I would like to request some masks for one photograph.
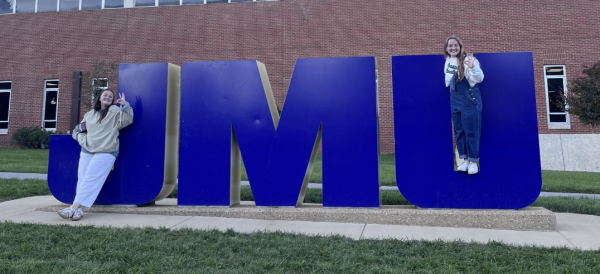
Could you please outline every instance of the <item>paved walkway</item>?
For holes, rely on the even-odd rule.
[[[35,211],[37,208],[60,204],[53,196],[37,196],[0,203],[0,221],[7,221],[19,223],[30,223],[54,225],[84,225],[122,227],[151,227],[155,228],[164,227],[174,230],[183,228],[200,229],[217,229],[223,231],[230,229],[243,233],[249,233],[257,231],[279,231],[311,235],[342,235],[356,240],[392,238],[400,239],[436,240],[454,241],[458,240],[485,243],[492,240],[514,245],[532,245],[548,247],[566,247],[574,249],[591,250],[600,250],[600,238],[597,233],[600,229],[600,216],[596,216],[562,213],[556,213],[557,225],[556,231],[521,231],[463,228],[428,227],[393,225],[379,225],[359,223],[344,223],[260,220],[189,216],[138,215],[128,214],[86,213],[83,219],[77,222],[62,219],[54,212],[47,212]],[[176,199],[167,199],[157,202],[158,205],[176,205]]]
[[[600,194],[590,194],[572,193],[550,192],[541,192],[539,196],[542,197],[568,197],[581,198],[600,199]],[[0,172],[0,178],[7,178],[30,179],[40,179],[47,180],[47,174],[25,173],[16,173]],[[308,188],[322,188],[322,184],[313,183],[309,183]],[[396,190],[399,188],[392,186],[382,186],[381,189],[386,190]],[[241,184],[242,186],[249,185],[249,181],[242,181]]]
[[[38,179],[47,180],[47,174],[29,173],[18,173],[4,172],[0,172],[0,178],[4,178],[9,179],[9,178],[26,179]]]

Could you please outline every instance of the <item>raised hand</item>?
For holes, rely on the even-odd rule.
[[[472,55],[474,54],[470,54],[465,62],[466,65],[471,69],[475,68],[474,67],[474,65],[476,58]]]
[[[125,99],[125,95],[122,93],[118,93],[118,95],[117,104],[118,102],[120,106],[126,106],[127,103]]]

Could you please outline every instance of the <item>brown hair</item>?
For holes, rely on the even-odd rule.
[[[101,112],[100,118],[98,119],[97,123],[101,123],[101,122],[107,115],[109,107],[108,107],[103,110],[102,111],[101,96],[102,94],[107,91],[113,93],[112,90],[107,89],[103,90],[99,89],[94,92],[95,96],[94,101],[93,108],[95,112]],[[113,95],[113,101],[114,99],[114,93]]]
[[[457,36],[453,35],[450,35],[446,40],[444,44],[444,57],[446,58],[450,57],[450,56],[447,51],[448,44],[449,40],[453,39],[456,40],[460,48],[460,51],[457,57],[457,61],[458,69],[457,68],[458,76],[458,80],[462,80],[464,76],[464,64],[465,58],[468,54],[463,45],[461,41]]]

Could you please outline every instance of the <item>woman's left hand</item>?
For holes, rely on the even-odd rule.
[[[475,61],[476,59],[472,54],[468,56],[468,60],[464,63],[471,69],[475,68],[474,67]]]
[[[118,95],[117,104],[118,102],[120,106],[126,106],[127,103],[125,99],[125,95],[123,93],[119,93]]]

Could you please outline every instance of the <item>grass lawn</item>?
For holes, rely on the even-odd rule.
[[[32,173],[47,173],[48,163],[48,149],[24,149],[4,148],[0,148],[0,172],[9,172]]]
[[[565,197],[539,197],[531,206],[543,207],[549,210],[554,212],[571,213],[594,215],[600,216],[600,199],[579,198]]]
[[[18,179],[0,179],[0,202],[16,199],[34,196],[47,195],[51,195],[49,190],[48,185],[46,180],[32,179],[26,179],[22,180]]]
[[[583,193],[594,194],[600,194],[600,173],[586,172],[576,172],[554,171],[542,171],[543,184],[542,191],[555,192]]]
[[[277,233],[263,233],[241,234],[233,232],[155,229],[126,228],[122,229],[84,226],[78,227],[5,223],[0,223],[0,273],[231,273],[440,273],[600,273],[600,251],[583,251],[558,248],[514,247],[495,242],[484,244],[457,242],[393,240],[353,240],[339,236],[327,237]]]
[[[542,191],[555,192],[583,193],[594,194],[600,194],[600,173],[582,172],[548,171],[542,171],[543,184]],[[36,149],[26,149],[0,148],[0,172],[14,172],[47,173],[48,160],[48,150]],[[386,154],[381,155],[380,168],[381,172],[380,177],[381,186],[396,186],[395,175],[395,159],[393,154]],[[318,183],[322,183],[322,163],[321,154],[317,154],[310,182]],[[244,167],[242,166],[242,180],[248,180]]]

